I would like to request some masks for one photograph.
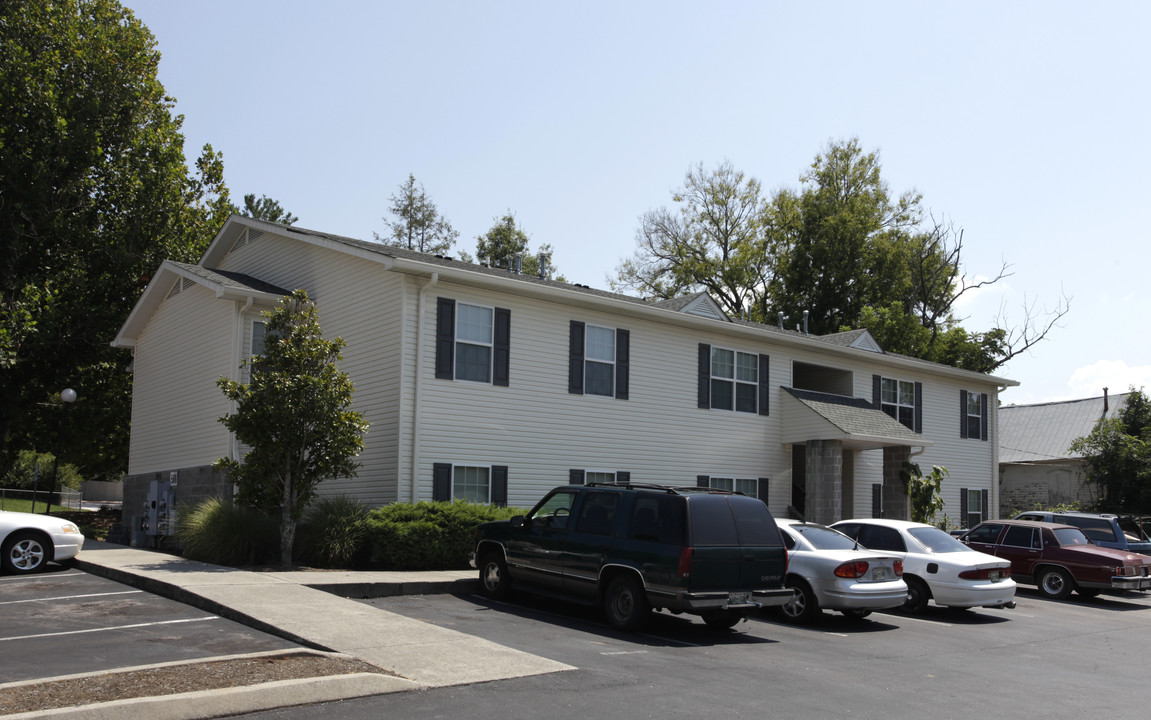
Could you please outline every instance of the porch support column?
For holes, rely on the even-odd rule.
[[[904,463],[910,460],[910,448],[903,446],[889,446],[883,448],[883,517],[888,519],[903,520],[910,520],[910,500],[901,476]]]
[[[829,524],[842,519],[842,483],[843,453],[842,440],[811,440],[806,442],[806,516],[809,521],[822,524]]]

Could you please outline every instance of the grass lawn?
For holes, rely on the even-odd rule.
[[[32,501],[28,500],[9,498],[5,498],[0,503],[0,510],[19,512],[32,512]],[[45,500],[48,498],[46,493],[45,498],[37,500],[35,513],[40,514],[45,512]],[[57,505],[53,505],[49,511],[50,513],[63,512],[70,512],[69,508]]]

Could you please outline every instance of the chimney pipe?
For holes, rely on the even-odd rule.
[[[808,326],[809,310],[803,310],[803,334],[806,335],[808,334]]]
[[[1109,407],[1108,387],[1104,387],[1103,390],[1104,394],[1103,399],[1104,400],[1103,407],[1103,417],[1106,418]]]
[[[781,311],[777,312],[777,317],[778,329],[782,330],[784,326],[784,313]]]

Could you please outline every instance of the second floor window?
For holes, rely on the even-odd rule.
[[[569,338],[568,392],[574,394],[587,394],[626,400],[629,396],[630,332],[626,329],[597,326],[573,319],[570,323]]]
[[[493,308],[457,303],[456,343],[456,379],[489,382],[491,378],[491,357],[493,341]]]
[[[586,325],[585,366],[585,393],[612,397],[614,393],[615,359],[616,355],[615,344],[615,329]]]
[[[753,413],[757,413],[758,382],[758,355],[720,348],[711,347],[711,408]]]
[[[890,416],[907,427],[914,429],[915,397],[915,387],[913,382],[906,381],[889,378],[882,378],[881,409]]]

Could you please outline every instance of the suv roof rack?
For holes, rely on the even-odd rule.
[[[587,487],[610,487],[615,488],[662,491],[670,494],[703,493],[737,495],[745,495],[740,492],[707,487],[689,486],[673,486],[650,483],[637,483],[629,482],[591,482],[586,484]]]

